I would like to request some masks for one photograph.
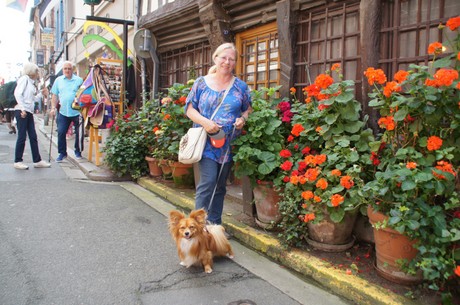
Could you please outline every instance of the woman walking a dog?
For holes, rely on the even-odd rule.
[[[250,91],[246,83],[233,75],[237,57],[237,51],[233,43],[224,43],[217,48],[211,57],[214,63],[207,75],[197,78],[187,98],[185,108],[186,114],[195,124],[203,127],[209,135],[203,153],[202,158],[199,162],[200,180],[196,188],[196,196],[195,209],[204,209],[208,214],[208,222],[221,225],[224,200],[226,192],[226,181],[232,167],[231,142],[234,138],[241,134],[241,130],[244,126],[252,109],[251,106]],[[210,119],[216,109],[218,109],[213,118]]]

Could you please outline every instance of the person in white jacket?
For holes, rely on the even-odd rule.
[[[39,152],[37,134],[35,128],[34,117],[33,113],[34,113],[35,102],[39,102],[43,95],[48,95],[48,90],[45,88],[40,91],[38,89],[35,82],[39,76],[39,70],[38,66],[32,63],[25,63],[23,69],[23,74],[18,80],[14,95],[17,101],[17,105],[15,107],[15,116],[17,124],[17,131],[18,135],[15,150],[15,154],[14,167],[17,169],[29,169],[28,165],[23,163],[23,155],[27,136],[28,136],[31,149],[34,167],[39,168],[47,168],[51,166],[49,163],[42,160]]]

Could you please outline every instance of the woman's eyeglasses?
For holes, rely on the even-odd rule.
[[[227,57],[223,57],[219,56],[217,57],[219,58],[225,62],[232,62],[232,63],[236,61],[234,58]]]

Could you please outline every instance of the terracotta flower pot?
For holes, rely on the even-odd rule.
[[[274,228],[277,223],[281,220],[281,215],[279,211],[278,203],[280,199],[278,192],[273,188],[273,183],[269,182],[261,181],[258,185],[254,187],[253,191],[257,214],[256,223],[261,227],[265,229]]]
[[[163,174],[163,178],[167,180],[172,180],[172,170],[170,166],[170,164],[168,160],[161,160],[159,164],[159,165],[161,168]]]
[[[147,162],[148,163],[150,176],[155,177],[163,176],[162,175],[163,173],[161,168],[159,165],[159,161],[156,159],[152,157],[148,156],[146,156],[145,159]]]
[[[376,263],[375,267],[377,271],[382,277],[394,282],[401,284],[411,285],[420,283],[422,280],[422,276],[421,271],[414,276],[403,272],[397,263],[398,260],[403,259],[412,260],[417,255],[418,250],[413,247],[416,241],[410,239],[397,231],[390,228],[383,228],[377,229],[373,226],[389,218],[385,215],[375,211],[369,206],[367,210],[369,220],[373,227],[375,243],[376,259]]]
[[[358,214],[357,212],[347,212],[343,220],[338,223],[333,222],[330,218],[328,213],[325,213],[324,219],[317,223],[310,222],[307,224],[308,230],[308,237],[307,241],[310,245],[319,250],[329,252],[339,252],[347,250],[353,246],[355,239],[352,235],[353,228]]]
[[[191,164],[185,164],[178,162],[171,162],[170,165],[172,172],[172,176],[175,186],[181,188],[193,188],[194,186],[194,178],[193,165]]]

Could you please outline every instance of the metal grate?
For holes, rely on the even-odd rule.
[[[379,62],[380,66],[388,76],[392,75],[401,69],[407,70],[410,63],[428,65],[432,57],[427,54],[428,45],[433,42],[439,41],[447,46],[447,41],[452,40],[455,33],[448,31],[441,31],[438,27],[440,23],[444,23],[451,17],[457,16],[460,11],[460,2],[457,0],[394,0],[382,2],[383,9],[380,46],[380,58]],[[450,51],[448,46],[447,53]]]
[[[343,74],[345,79],[349,79],[354,80],[359,85],[361,81],[360,27],[359,20],[359,2],[355,1],[350,1],[338,5],[335,4],[327,6],[323,6],[311,11],[304,11],[300,13],[297,25],[298,29],[298,33],[296,45],[296,56],[295,61],[296,77],[294,85],[297,89],[297,93],[302,91],[300,89],[312,83],[318,75],[331,68],[332,64],[337,63],[341,64]],[[360,95],[358,90],[356,95]]]
[[[207,74],[208,71],[212,64],[211,59],[212,54],[209,43],[205,42],[171,51],[165,52],[159,55],[160,62],[161,64],[159,85],[161,92],[175,83],[186,83],[191,78],[193,78]]]

